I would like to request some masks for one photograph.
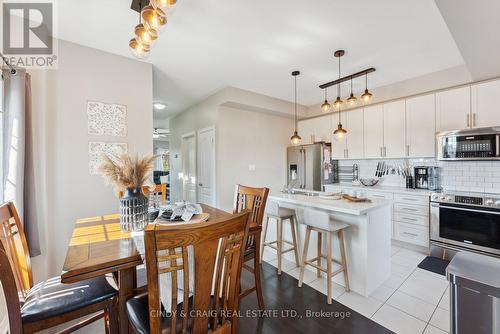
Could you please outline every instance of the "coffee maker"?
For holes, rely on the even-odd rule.
[[[439,167],[433,166],[418,166],[414,168],[414,174],[415,178],[414,185],[416,189],[420,189],[439,190],[440,188],[440,178]]]

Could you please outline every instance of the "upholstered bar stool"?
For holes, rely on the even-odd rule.
[[[261,251],[260,253],[261,257],[260,261],[262,262],[262,258],[263,250],[265,246],[271,247],[277,251],[278,261],[278,275],[281,275],[282,261],[282,255],[293,250],[297,266],[300,265],[297,239],[296,226],[297,221],[295,211],[291,209],[280,207],[278,202],[272,201],[268,201],[265,212],[266,218],[263,225],[263,236],[261,244]],[[266,237],[269,219],[275,219],[277,222],[277,240],[266,242]],[[283,235],[283,225],[284,221],[289,221],[290,223],[292,238],[292,242],[284,240]],[[292,246],[287,249],[283,249],[283,243]]]
[[[300,267],[299,281],[298,286],[301,288],[303,281],[305,266],[309,265],[317,269],[317,277],[321,277],[321,272],[325,272],[327,276],[327,303],[332,304],[332,277],[340,273],[344,273],[345,290],[350,292],[346,257],[345,253],[344,230],[350,225],[332,219],[329,214],[320,211],[307,209],[303,211],[303,218],[302,223],[307,226],[302,257]],[[310,238],[312,230],[318,233],[317,249],[317,256],[311,259],[307,259]],[[332,252],[332,240],[335,233],[338,236],[341,261],[334,260]],[[322,252],[322,239],[323,235],[326,239],[326,256]],[[333,263],[339,264],[340,268],[333,272]],[[322,258],[326,259],[326,267],[322,267]]]

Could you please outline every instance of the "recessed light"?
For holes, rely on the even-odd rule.
[[[166,104],[162,103],[154,103],[153,105],[154,109],[159,110],[164,110],[167,106]]]

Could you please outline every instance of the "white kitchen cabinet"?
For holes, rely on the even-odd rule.
[[[435,157],[435,151],[436,141],[435,136],[436,132],[435,119],[435,94],[430,94],[411,98],[406,100],[406,114],[407,150],[407,156],[416,158],[425,157]]]
[[[364,150],[365,158],[378,158],[382,157],[384,142],[383,140],[384,136],[384,132],[383,105],[379,104],[379,105],[370,106],[364,108]]]
[[[465,86],[436,93],[436,128],[438,132],[471,128],[471,86]]]
[[[298,128],[299,134],[302,138],[302,144],[311,144],[315,142],[321,142],[319,141],[329,142],[331,141],[332,121],[331,116],[329,115],[298,121]]]
[[[406,103],[404,99],[392,102],[383,105],[384,139],[384,143],[383,156],[386,158],[400,158],[406,155],[406,114],[405,107]]]
[[[490,81],[474,85],[471,86],[472,109],[472,118],[471,122],[473,127],[481,128],[482,127],[491,127],[500,126],[500,113],[498,109],[498,101],[500,94],[500,80],[496,80],[494,81]]]
[[[346,149],[346,154],[347,158],[352,159],[363,159],[364,157],[364,118],[364,113],[362,108],[353,110],[342,113],[346,116],[347,124]]]

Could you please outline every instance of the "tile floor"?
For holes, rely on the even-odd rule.
[[[392,246],[392,270],[390,278],[370,296],[367,298],[354,292],[347,293],[342,285],[342,277],[334,277],[333,298],[341,303],[396,333],[405,334],[441,334],[449,332],[449,296],[448,283],[445,277],[416,267],[426,255],[408,249]],[[306,269],[303,282],[326,295],[326,277],[317,278],[315,272]],[[282,270],[298,279],[299,270],[293,262],[283,258]],[[263,259],[272,265],[277,266],[276,254],[273,249],[265,248]]]

